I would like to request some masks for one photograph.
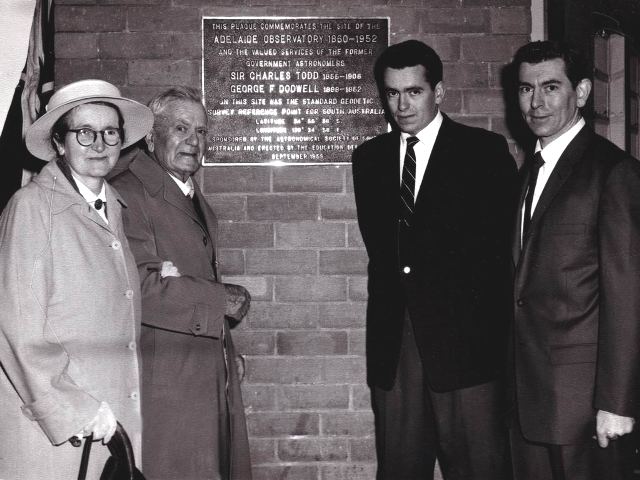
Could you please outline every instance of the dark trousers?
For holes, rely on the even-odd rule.
[[[593,439],[584,444],[572,445],[554,445],[530,442],[524,438],[518,425],[514,423],[510,430],[510,440],[512,453],[514,480],[628,480],[633,479],[633,471],[632,458],[634,447],[632,435],[627,435],[611,442],[607,448],[600,448],[597,440]]]
[[[377,480],[433,480],[436,457],[446,480],[504,480],[510,478],[506,423],[503,419],[503,391],[498,381],[444,393],[434,392],[429,388],[425,379],[411,324],[407,314],[405,321],[400,359],[394,386],[390,391],[372,387],[372,401],[375,418],[376,444],[378,463]]]

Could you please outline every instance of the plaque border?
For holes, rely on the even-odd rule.
[[[204,64],[205,60],[204,55],[204,22],[208,19],[235,20],[303,20],[307,19],[320,20],[337,20],[341,19],[356,20],[360,19],[387,20],[387,48],[390,44],[391,22],[390,16],[352,16],[348,17],[332,16],[266,16],[222,16],[202,15],[201,20],[201,92],[203,105],[206,111],[205,97],[204,76],[205,69]],[[266,162],[206,162],[206,155],[201,158],[201,167],[232,166],[259,166],[270,167],[293,166],[338,166],[351,165],[351,161],[337,162],[289,162],[277,160]],[[392,127],[387,122],[387,132]]]

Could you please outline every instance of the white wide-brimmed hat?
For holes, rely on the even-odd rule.
[[[34,156],[47,161],[54,159],[57,155],[51,143],[51,129],[58,119],[70,110],[79,105],[95,102],[108,102],[118,108],[124,120],[124,134],[125,140],[121,148],[126,147],[136,142],[147,134],[153,125],[154,118],[150,109],[142,104],[130,99],[122,97],[118,88],[106,81],[94,79],[86,79],[69,84],[56,91],[50,99],[46,108],[46,113],[32,124],[26,132],[26,145],[28,149]]]

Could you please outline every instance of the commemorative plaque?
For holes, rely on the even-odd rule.
[[[350,162],[351,152],[365,140],[386,131],[387,127],[373,76],[373,66],[376,58],[388,45],[389,20],[385,18],[255,18],[203,17],[202,27],[203,53],[202,75],[203,91],[209,122],[209,145],[203,165],[234,164],[330,164]]]

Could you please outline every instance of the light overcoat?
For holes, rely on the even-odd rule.
[[[82,429],[96,414],[101,401],[106,401],[129,434],[135,449],[136,459],[140,459],[141,425],[139,359],[137,347],[140,319],[140,294],[137,271],[123,229],[121,214],[122,201],[117,192],[107,185],[108,225],[72,186],[55,162],[50,162],[34,180],[15,194],[0,217],[0,361],[4,370],[0,375],[0,479],[72,479],[77,477],[82,449],[71,446],[67,440]],[[93,446],[87,479],[98,478],[108,454],[107,448],[96,442]]]
[[[195,193],[202,207],[206,225],[199,219],[192,202],[162,168],[143,151],[133,151],[128,168],[110,181],[129,204],[124,216],[125,229],[138,266],[142,288],[143,325],[141,339],[141,350],[143,361],[143,415],[145,419],[145,434],[143,440],[144,469],[147,479],[213,479],[251,480],[251,470],[246,426],[229,325],[225,319],[226,297],[225,286],[216,278],[215,253],[217,218],[194,181]],[[162,278],[158,269],[162,261],[172,261],[182,276]],[[226,458],[231,463],[229,476],[218,477]]]

